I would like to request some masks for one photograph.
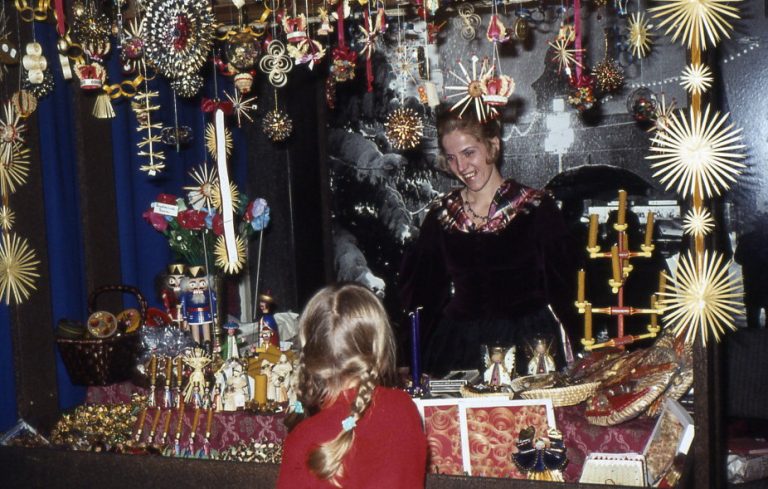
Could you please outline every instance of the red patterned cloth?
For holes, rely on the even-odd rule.
[[[262,442],[276,442],[281,441],[285,438],[287,431],[283,423],[283,415],[256,415],[245,412],[229,412],[215,413],[213,417],[210,444],[211,449],[221,450],[237,444],[241,441],[248,442],[253,439]],[[87,391],[86,404],[105,404],[128,403],[133,393],[147,394],[147,389],[136,386],[129,382],[124,382],[106,386],[89,387]],[[188,444],[194,417],[195,408],[185,409],[181,439],[183,444]],[[195,438],[195,447],[201,448],[206,426],[205,412],[202,410]],[[143,429],[145,436],[150,432],[155,410],[150,408],[146,416]],[[172,409],[169,438],[174,438],[178,419],[176,409]],[[162,411],[156,435],[156,441],[160,440],[162,427],[167,415],[167,410]]]

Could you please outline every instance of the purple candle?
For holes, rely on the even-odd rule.
[[[411,321],[412,345],[412,349],[411,370],[413,386],[414,390],[421,387],[420,382],[421,377],[420,364],[420,314],[421,306],[409,314]]]

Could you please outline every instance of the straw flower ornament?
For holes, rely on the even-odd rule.
[[[654,176],[668,189],[675,187],[676,191],[684,196],[692,196],[697,187],[707,198],[720,195],[723,190],[727,190],[746,165],[740,161],[747,156],[742,152],[745,146],[741,143],[741,129],[735,129],[733,123],[727,124],[728,115],[716,113],[710,117],[710,110],[708,106],[703,115],[691,109],[687,118],[682,110],[672,117],[664,131],[655,135],[650,148],[651,154],[645,158],[654,161],[650,167],[655,170]]]
[[[687,90],[689,94],[696,95],[704,93],[711,87],[713,80],[712,72],[708,66],[700,63],[695,63],[688,66],[683,70],[680,84]]]
[[[705,251],[698,266],[694,254],[688,253],[679,260],[675,274],[666,285],[666,291],[661,293],[661,305],[664,309],[664,322],[673,328],[677,336],[684,334],[686,343],[691,343],[699,337],[705,346],[710,335],[717,342],[726,329],[735,330],[734,316],[743,314],[741,283],[729,270],[730,261],[725,261],[722,255],[716,252],[712,253]]]
[[[17,304],[29,298],[32,291],[37,289],[35,279],[41,277],[37,271],[40,262],[37,258],[35,251],[30,247],[26,239],[14,234],[5,232],[0,243],[0,296],[8,306],[12,301]]]
[[[644,12],[632,13],[627,24],[629,45],[631,53],[638,58],[643,58],[647,56],[650,51],[653,42],[650,31],[651,26],[645,16]]]
[[[11,230],[15,222],[15,213],[8,206],[2,205],[4,206],[0,206],[0,227],[3,231],[7,232]]]

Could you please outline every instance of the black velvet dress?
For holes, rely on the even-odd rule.
[[[542,337],[551,345],[550,350],[559,368],[564,366],[564,352],[557,318],[567,330],[575,324],[575,251],[558,208],[548,193],[523,186],[509,179],[497,191],[489,213],[490,221],[477,229],[464,211],[460,190],[454,190],[435,203],[423,222],[418,239],[406,253],[401,266],[401,292],[404,306],[410,311],[422,306],[423,365],[426,372],[440,377],[451,370],[482,368],[481,345],[517,346],[517,371],[525,375],[529,351],[536,336]]]

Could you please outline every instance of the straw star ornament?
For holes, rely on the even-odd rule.
[[[680,84],[687,90],[689,94],[696,95],[704,93],[711,87],[713,80],[712,72],[708,66],[700,63],[695,63],[686,67],[682,72]]]
[[[204,208],[209,209],[213,208],[213,202],[212,204],[214,186],[218,183],[218,175],[216,167],[209,167],[206,162],[194,169],[189,172],[189,176],[195,181],[196,185],[190,186],[184,186],[183,189],[187,191],[188,199],[192,207],[197,210]]]
[[[703,115],[691,109],[687,118],[682,110],[672,117],[664,131],[656,133],[652,140],[651,153],[645,158],[656,161],[650,167],[656,170],[654,174],[667,189],[675,188],[677,192],[684,196],[692,196],[697,187],[707,198],[721,194],[722,190],[727,190],[746,165],[740,161],[746,156],[742,151],[745,147],[741,142],[741,129],[734,129],[734,124],[727,122],[729,115],[716,113],[710,117],[710,109],[708,105]]]
[[[723,36],[729,38],[729,31],[733,28],[728,19],[739,19],[739,9],[731,4],[741,0],[659,0],[663,4],[649,9],[654,18],[661,19],[658,28],[666,27],[665,35],[672,33],[672,42],[680,38],[690,50],[695,39],[700,48],[706,48],[708,39],[712,47],[716,46]]]
[[[20,143],[15,143],[12,148],[9,161],[3,161],[0,165],[0,195],[7,196],[16,191],[16,187],[26,183],[30,165],[30,150],[26,148]]]
[[[697,237],[702,237],[708,235],[714,228],[715,223],[713,217],[707,209],[703,207],[695,207],[688,211],[685,216],[683,226],[684,233]]]
[[[0,164],[4,165],[11,161],[15,147],[19,143],[24,143],[24,132],[27,130],[25,124],[21,122],[21,118],[14,108],[13,104],[9,101],[3,106],[3,116],[0,120]]]
[[[643,58],[647,56],[650,51],[653,42],[650,31],[651,26],[645,16],[644,12],[639,12],[631,14],[627,25],[628,31],[628,38],[630,50],[635,57],[639,58]]]
[[[228,257],[226,243],[223,235],[218,237],[215,247],[215,264],[229,274],[234,274],[239,272],[245,264],[246,258],[245,243],[241,236],[236,236],[235,243],[237,258],[232,262]]]
[[[583,66],[576,57],[577,54],[584,51],[584,49],[580,49],[570,48],[572,41],[569,37],[557,38],[554,42],[548,42],[550,47],[554,49],[553,61],[558,63],[558,72],[564,71],[569,72],[572,64],[583,68]]]
[[[735,330],[734,316],[743,314],[742,310],[743,306],[740,280],[734,280],[734,274],[729,271],[730,261],[725,261],[720,253],[704,251],[700,266],[697,266],[694,254],[690,253],[680,259],[674,276],[666,286],[666,291],[661,293],[661,304],[664,309],[664,322],[673,327],[677,336],[684,334],[686,343],[691,343],[699,337],[705,346],[710,336],[719,342],[720,337],[727,329]]]
[[[216,129],[213,123],[209,123],[206,125],[205,136],[205,142],[206,148],[209,154],[214,161],[218,159],[217,144]],[[224,130],[224,141],[227,159],[231,155],[233,147],[233,141],[231,131],[225,127]]]
[[[0,242],[0,297],[9,306],[12,300],[16,305],[29,298],[32,291],[37,289],[35,279],[40,277],[37,269],[40,264],[35,252],[29,245],[26,239],[22,238],[15,234],[4,233]]]
[[[654,116],[654,123],[648,130],[648,132],[656,131],[661,132],[665,131],[673,117],[676,106],[676,102],[674,99],[667,105],[665,93],[662,93],[657,104]]]
[[[8,206],[2,205],[4,206],[0,206],[0,229],[7,232],[11,230],[15,222],[15,213]]]
[[[479,58],[476,56],[472,56],[472,74],[470,74],[461,62],[457,63],[463,75],[462,76],[451,70],[450,73],[463,84],[459,85],[447,86],[444,88],[458,93],[449,94],[447,98],[461,97],[449,110],[454,111],[460,108],[459,117],[462,117],[464,113],[470,106],[474,107],[476,117],[478,121],[485,122],[488,117],[496,115],[497,111],[493,107],[489,107],[484,103],[483,98],[485,90],[482,79],[489,75],[493,70],[493,66],[488,66],[487,62],[483,62],[478,71]]]

